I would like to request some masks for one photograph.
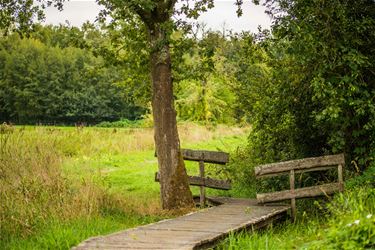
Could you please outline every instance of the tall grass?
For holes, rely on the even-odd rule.
[[[75,128],[41,127],[13,127],[1,125],[0,133],[0,249],[35,249],[56,248],[67,249],[88,237],[150,222],[173,215],[162,211],[159,204],[158,185],[152,181],[157,162],[153,155],[154,146],[152,129]],[[214,129],[191,124],[181,124],[180,129],[180,137],[183,145],[191,146],[197,143],[211,141],[214,148],[215,141],[226,136],[241,134],[246,130],[221,126]],[[116,167],[113,168],[96,168],[100,165]],[[77,233],[72,227],[81,228],[81,232]]]
[[[37,126],[16,129],[22,131],[25,136],[36,136],[40,138],[45,138],[53,141],[58,151],[67,157],[82,156],[96,156],[102,154],[125,154],[149,150],[154,150],[154,138],[153,129],[149,128],[84,128],[70,128],[48,127]],[[179,134],[182,146],[204,142],[223,137],[237,135],[243,135],[249,129],[245,128],[230,127],[221,125],[214,127],[208,127],[202,126],[192,123],[181,123],[179,126]]]
[[[25,135],[25,132],[8,129],[3,127],[0,136],[0,219],[1,242],[16,236],[25,237],[32,234],[54,219],[67,221],[76,218],[89,217],[97,215],[103,211],[117,207],[122,208],[120,200],[110,195],[90,181],[74,183],[65,177],[60,166],[63,159],[63,154],[59,152],[56,140],[41,136],[37,133]]]

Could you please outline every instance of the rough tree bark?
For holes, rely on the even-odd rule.
[[[150,44],[152,49],[150,57],[151,63],[151,73],[153,94],[152,99],[152,104],[155,130],[154,135],[160,175],[161,195],[162,205],[163,209],[173,209],[193,206],[193,201],[192,194],[190,190],[186,171],[180,148],[180,144],[177,127],[176,114],[174,106],[170,49],[166,29],[160,24],[155,24],[148,27]]]

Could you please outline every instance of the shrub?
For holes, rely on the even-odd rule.
[[[133,120],[123,119],[119,121],[109,122],[102,122],[96,125],[97,127],[114,128],[139,128],[146,127],[147,123],[143,120]]]

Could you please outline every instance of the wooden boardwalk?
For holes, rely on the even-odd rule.
[[[174,219],[170,219],[132,229],[122,231],[105,236],[94,237],[83,242],[73,249],[79,250],[84,249],[202,249],[211,247],[230,233],[246,229],[255,229],[263,227],[269,224],[273,221],[284,217],[290,207],[282,205],[271,205],[265,206],[257,205],[257,200],[224,198],[211,198],[211,202],[222,204],[221,205],[202,210],[183,216]]]

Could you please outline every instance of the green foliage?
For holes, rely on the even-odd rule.
[[[144,120],[137,120],[131,121],[133,120],[121,119],[123,120],[112,122],[102,122],[96,125],[97,127],[114,128],[140,128],[145,127],[145,123]]]
[[[230,41],[225,38],[222,34],[215,32],[204,32],[202,39],[193,39],[182,36],[179,41],[175,41],[176,45],[172,55],[174,62],[174,75],[176,84],[175,88],[176,98],[176,108],[178,117],[183,120],[201,121],[207,123],[234,123],[236,119],[235,106],[235,97],[231,75],[226,72],[226,55],[231,48]]]
[[[291,20],[289,16],[280,19],[279,23],[275,28],[276,37],[286,39],[290,41],[288,49],[295,60],[297,67],[306,69],[304,82],[308,84],[311,91],[308,100],[317,105],[308,112],[313,117],[314,127],[323,131],[323,135],[327,149],[332,152],[345,152],[349,161],[355,161],[364,169],[372,159],[375,127],[374,122],[375,106],[372,100],[375,96],[374,73],[371,69],[374,65],[375,51],[371,42],[375,37],[375,33],[373,27],[375,23],[374,15],[375,5],[373,1],[337,1],[309,3],[296,1],[293,5],[288,6],[288,12],[292,15],[297,15],[297,20]]]
[[[43,10],[47,7],[52,5],[62,11],[62,5],[65,0],[46,1],[48,0],[2,0],[0,3],[0,31],[6,35],[10,32],[17,31],[20,35],[27,34],[31,31],[34,26],[34,21],[40,21],[44,19],[44,14]]]
[[[24,124],[40,123],[65,123],[86,122],[91,123],[106,120],[118,120],[122,118],[134,119],[143,114],[144,109],[136,106],[132,100],[133,96],[117,85],[123,78],[122,72],[115,66],[106,65],[102,57],[96,57],[87,50],[71,47],[70,41],[66,43],[56,36],[64,34],[65,30],[54,31],[58,35],[51,34],[45,43],[63,47],[63,48],[48,46],[36,39],[19,39],[17,35],[12,35],[1,41],[0,48],[0,57],[2,62],[0,65],[1,85],[0,98],[0,114],[1,120]],[[51,33],[51,27],[42,30],[47,33]],[[55,44],[55,39],[60,42]]]
[[[358,166],[359,170],[367,168],[374,159],[375,122],[375,106],[373,101],[375,97],[374,73],[372,69],[375,55],[374,47],[372,42],[375,38],[374,26],[375,20],[373,15],[375,6],[374,1],[311,1],[307,1],[268,1],[275,8],[269,11],[275,15],[276,21],[273,27],[273,36],[263,36],[260,41],[245,37],[238,46],[240,55],[245,55],[242,60],[236,58],[240,63],[236,75],[239,85],[237,93],[240,102],[253,128],[249,138],[249,158],[256,164],[334,153],[344,152],[348,166]]]
[[[363,188],[356,188],[352,191],[345,194],[339,194],[331,204],[330,203],[329,209],[335,219],[336,220],[331,221],[329,231],[322,240],[316,242],[312,242],[311,247],[313,249],[321,249],[321,247],[325,247],[328,249],[365,249],[375,247],[375,190],[367,186]]]

